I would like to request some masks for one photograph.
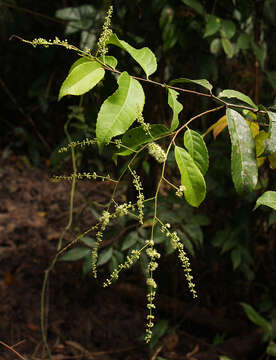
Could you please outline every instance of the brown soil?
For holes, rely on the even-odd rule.
[[[209,359],[218,359],[220,354],[227,354],[233,360],[249,359],[248,355],[255,344],[259,343],[261,335],[257,332],[248,332],[247,325],[233,320],[225,319],[228,313],[211,312],[204,306],[195,303],[192,307],[173,297],[161,294],[158,298],[158,307],[165,318],[183,318],[188,327],[172,328],[168,335],[162,338],[154,349],[150,350],[142,341],[145,318],[145,290],[141,275],[133,271],[126,275],[116,284],[108,289],[103,289],[100,282],[83,276],[81,269],[82,263],[78,262],[58,262],[50,275],[50,285],[47,292],[46,317],[48,340],[53,360],[76,359],[119,360],[168,359]],[[40,298],[43,275],[55,253],[59,237],[68,220],[68,211],[70,184],[65,182],[57,183],[50,182],[47,169],[25,169],[15,163],[15,166],[3,166],[0,171],[0,229],[1,233],[0,244],[0,295],[0,359],[19,359],[20,357],[6,347],[11,346],[26,360],[47,359],[47,353],[41,339],[40,324]],[[76,195],[76,203],[74,215],[77,220],[71,231],[65,235],[64,244],[72,240],[77,233],[90,227],[94,220],[86,206],[90,199],[102,203],[108,200],[112,188],[110,184],[84,181],[78,184]],[[214,333],[227,333],[231,335],[227,340],[216,346],[209,342],[207,334],[211,328]]]

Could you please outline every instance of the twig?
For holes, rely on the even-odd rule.
[[[156,360],[157,357],[162,350],[163,349],[163,345],[162,345],[158,347],[151,358],[151,360]]]
[[[20,359],[25,360],[26,360],[23,356],[18,353],[15,349],[12,348],[14,347],[11,347],[5,343],[1,341],[0,342],[1,346],[2,345],[18,356]]]

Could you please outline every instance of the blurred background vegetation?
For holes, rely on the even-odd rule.
[[[50,40],[56,36],[82,48],[94,48],[110,1],[58,0],[54,2],[36,2],[29,0],[0,0],[0,37],[1,47],[0,92],[1,102],[0,125],[0,152],[2,159],[7,160],[12,156],[21,157],[26,166],[45,167],[51,172],[64,171],[64,162],[70,166],[70,153],[62,157],[57,157],[56,148],[67,141],[64,132],[64,126],[69,113],[74,119],[69,130],[73,139],[94,136],[96,116],[102,102],[116,87],[113,74],[108,74],[103,84],[83,97],[80,109],[79,99],[69,96],[57,102],[59,88],[76,56],[59,48],[33,48],[15,39],[9,40],[10,36],[15,34],[29,40],[39,36]],[[223,89],[235,89],[248,95],[257,103],[270,106],[276,103],[276,2],[272,0],[176,0],[128,1],[114,0],[113,31],[121,38],[136,48],[147,46],[157,55],[158,69],[151,79],[162,83],[180,77],[195,79],[206,78],[213,84],[217,92]],[[210,133],[205,137],[210,153],[210,168],[207,175],[207,201],[197,210],[193,210],[171,195],[167,194],[162,204],[163,219],[174,224],[193,258],[193,265],[201,303],[212,309],[221,307],[242,318],[244,312],[237,303],[244,302],[250,304],[268,321],[276,320],[275,247],[276,213],[267,208],[261,208],[252,212],[257,197],[265,190],[275,190],[276,181],[275,170],[266,160],[259,170],[260,178],[256,192],[240,197],[234,191],[230,173],[230,140],[227,131],[223,131],[215,138]],[[161,88],[145,84],[147,99],[144,114],[146,122],[168,124],[171,115],[167,103],[166,95]],[[175,268],[175,259],[169,248],[165,246],[167,267],[165,272],[160,266],[160,292],[178,297],[186,291],[181,269]],[[148,233],[141,231],[137,239],[131,231],[121,243],[102,255],[102,265],[108,264],[111,270],[122,258],[123,254],[136,246]],[[107,152],[102,160],[95,152],[85,151],[77,154],[79,167],[88,168],[94,167],[104,173],[114,171],[112,160]],[[179,118],[182,122],[211,106],[208,99],[181,93],[179,99],[185,107]],[[118,69],[134,75],[143,76],[135,63],[119,49],[110,47],[110,53],[119,60]],[[223,111],[204,118],[196,123],[195,128],[202,133],[223,115]],[[144,181],[149,182],[156,167],[149,161],[144,164]],[[127,224],[113,224],[117,230]],[[171,163],[171,173],[173,177],[175,169]],[[166,243],[158,233],[160,243]],[[86,239],[86,246],[92,244]],[[275,332],[268,340],[275,337]]]

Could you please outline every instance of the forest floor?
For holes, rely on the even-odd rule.
[[[46,323],[49,346],[52,353],[52,360],[74,359],[117,360],[155,360],[159,359],[174,360],[205,360],[219,359],[223,355],[228,355],[231,360],[257,359],[252,351],[255,345],[260,343],[261,333],[248,327],[248,323],[227,314],[227,309],[213,311],[198,303],[190,307],[181,300],[161,294],[158,298],[158,306],[167,319],[179,317],[188,324],[188,328],[181,326],[173,328],[151,349],[143,343],[145,320],[145,288],[141,274],[131,272],[110,288],[105,290],[100,282],[82,275],[82,262],[58,262],[51,273],[46,300]],[[18,352],[23,360],[38,360],[47,359],[47,353],[41,339],[40,320],[40,298],[44,273],[56,252],[59,237],[68,221],[68,210],[70,191],[70,183],[49,181],[48,169],[29,169],[15,162],[13,166],[3,164],[0,171],[0,301],[0,359],[14,360],[20,358],[8,346]],[[78,221],[64,238],[64,245],[73,239],[75,235],[91,226],[95,220],[85,205],[91,200],[102,203],[108,201],[112,188],[108,183],[82,181],[77,186],[74,216]],[[219,341],[211,343],[206,335],[210,332],[224,334]]]

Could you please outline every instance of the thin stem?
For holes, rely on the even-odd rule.
[[[16,355],[22,360],[26,360],[23,356],[18,353],[15,349],[12,348],[14,347],[11,347],[5,343],[1,341],[0,342],[1,346],[2,345],[12,352]]]
[[[193,117],[182,126],[176,131],[175,132],[173,137],[171,141],[171,143],[173,143],[176,137],[179,133],[180,132],[186,127],[193,121],[196,119],[205,115],[212,112],[218,111],[224,107],[224,105],[205,111]]]
[[[208,94],[192,90],[186,89],[181,88],[154,81],[147,78],[143,78],[135,76],[130,76],[137,80],[153,84],[164,88],[168,88],[200,96],[208,97],[227,106],[236,108],[245,109],[253,112],[254,113],[258,113],[265,114],[265,111],[254,108],[248,106],[240,105],[229,103],[223,100],[212,94],[212,91]],[[104,69],[115,73],[121,76],[121,72],[117,70],[110,67],[100,60],[94,56],[89,52],[84,51],[80,49],[75,46],[67,44],[66,45],[62,42],[57,43],[49,41],[49,42],[45,40],[45,43],[40,45],[54,45],[66,47],[68,49],[76,51],[78,55],[86,57],[101,64]],[[33,45],[33,42],[24,39],[16,35],[11,35],[10,40],[13,38],[17,38],[22,41]]]
[[[47,331],[45,325],[45,302],[48,279],[51,271],[54,267],[58,257],[59,252],[62,246],[62,242],[64,237],[66,233],[70,228],[72,224],[73,214],[73,209],[75,192],[76,182],[76,176],[74,176],[72,180],[71,188],[70,201],[69,215],[68,222],[61,235],[59,239],[57,249],[57,253],[49,267],[45,272],[42,286],[41,295],[41,328],[42,338],[46,348],[50,360],[51,358],[51,352],[47,340]],[[72,160],[73,174],[76,175],[77,173],[77,168],[76,161],[75,150],[72,146],[71,150]],[[71,120],[70,117],[64,125],[64,131],[66,135],[68,142],[72,142],[72,139],[68,131],[68,126]],[[80,100],[80,104],[81,106],[82,96]]]

